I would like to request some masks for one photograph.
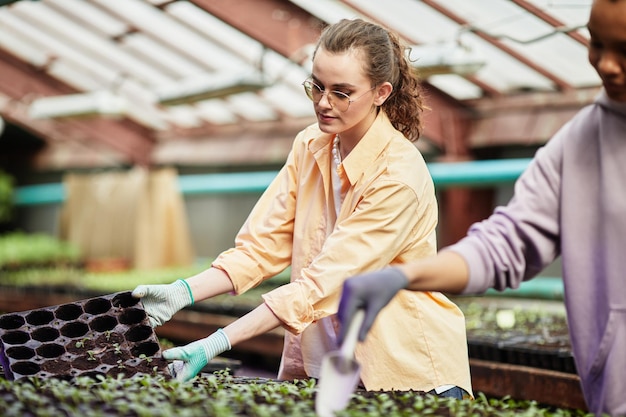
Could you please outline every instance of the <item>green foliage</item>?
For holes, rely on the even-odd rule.
[[[10,221],[13,215],[13,195],[14,187],[13,178],[9,175],[0,170],[0,223],[4,223]]]
[[[20,232],[14,232],[0,236],[0,268],[5,267],[16,267],[22,265],[27,266],[59,263],[76,262],[80,261],[80,251],[73,245],[42,233],[37,233],[31,234]]]
[[[276,417],[291,416],[314,417],[316,383],[314,379],[285,382],[252,378],[243,379],[231,376],[228,372],[221,371],[211,375],[204,374],[188,383],[182,383],[159,375],[151,377],[141,373],[129,378],[121,376],[116,378],[99,376],[97,380],[87,377],[80,377],[72,380],[50,379],[25,379],[11,382],[0,379],[0,415],[9,417],[28,415],[44,416],[77,415],[86,417],[131,416],[219,416],[223,417],[240,416],[261,416]],[[495,399],[479,394],[476,400],[463,400],[445,399],[410,391],[392,392],[357,391],[346,409],[338,413],[338,417],[373,416],[412,416],[416,415],[498,417],[522,416],[565,417],[586,417],[591,415],[578,410],[553,410],[545,408],[531,401],[514,401],[509,398]]]

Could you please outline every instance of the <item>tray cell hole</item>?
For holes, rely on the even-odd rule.
[[[57,329],[50,327],[42,327],[35,329],[32,333],[32,339],[42,342],[48,342],[54,340],[59,337],[60,333]]]
[[[83,314],[83,310],[81,306],[76,304],[68,304],[59,306],[55,312],[56,317],[61,320],[67,321],[74,320],[81,316]]]
[[[26,347],[22,346],[16,347],[11,347],[6,350],[6,356],[18,360],[25,360],[30,359],[35,356],[35,352],[33,349]]]
[[[52,375],[61,376],[66,375],[70,372],[72,368],[70,363],[62,361],[48,361],[41,364],[42,370],[51,374]]]
[[[82,375],[80,376],[90,378],[97,381],[101,379],[100,378],[105,376],[102,372],[95,370],[93,371],[89,371],[82,373]]]
[[[39,365],[33,362],[16,362],[10,367],[15,374],[19,374],[27,376],[34,375],[38,373],[41,369]]]
[[[29,313],[26,317],[26,321],[30,324],[37,326],[44,325],[51,323],[54,319],[54,315],[52,311],[48,310],[36,310]]]
[[[147,316],[145,311],[141,309],[133,308],[125,310],[120,314],[120,323],[128,325],[141,323]]]
[[[126,339],[131,342],[136,342],[144,340],[150,337],[153,333],[153,329],[149,326],[145,325],[136,326],[128,330],[124,335]]]
[[[126,362],[127,365],[133,367],[137,367],[141,362],[141,360],[137,358],[134,358],[127,361]]]
[[[84,335],[89,331],[89,327],[86,323],[80,322],[72,322],[63,326],[60,330],[62,335],[71,338],[75,338],[80,337]]]
[[[143,354],[147,356],[152,356],[158,352],[160,348],[158,343],[154,342],[144,342],[139,344],[131,349],[132,356],[137,357]]]
[[[132,296],[130,292],[126,292],[115,295],[112,300],[113,306],[121,308],[127,308],[135,305],[139,303],[139,299]]]
[[[2,341],[7,344],[17,345],[19,344],[23,344],[30,340],[30,336],[27,332],[21,331],[12,331],[5,333],[2,337]]]
[[[36,349],[37,355],[47,358],[55,358],[60,356],[64,354],[65,350],[64,346],[57,344],[54,343],[50,344],[45,344]]]
[[[105,315],[98,317],[94,318],[90,323],[91,329],[98,332],[102,332],[109,331],[115,328],[118,323],[117,319],[112,316]]]
[[[16,329],[20,327],[25,324],[25,319],[19,315],[12,314],[10,315],[5,315],[0,318],[0,328],[11,330]]]
[[[109,300],[102,298],[95,298],[86,302],[84,306],[84,310],[85,312],[93,315],[97,315],[105,313],[111,308],[111,304]]]

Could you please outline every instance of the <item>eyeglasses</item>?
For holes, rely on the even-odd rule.
[[[375,88],[373,87],[355,99],[351,99],[349,95],[337,90],[333,90],[327,91],[309,79],[307,79],[302,84],[306,94],[316,105],[319,102],[325,94],[331,107],[337,109],[342,112],[346,112],[348,110],[351,103],[356,101]]]

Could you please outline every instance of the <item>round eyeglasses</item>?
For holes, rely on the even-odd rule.
[[[327,100],[331,107],[336,109],[342,112],[346,112],[348,110],[351,103],[356,101],[375,88],[373,87],[355,99],[351,99],[350,95],[337,90],[333,90],[327,91],[309,79],[307,79],[302,84],[308,98],[312,100],[315,104],[319,103],[323,96],[326,95]]]

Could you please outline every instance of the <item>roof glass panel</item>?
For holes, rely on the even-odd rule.
[[[105,63],[118,68],[123,72],[129,74],[150,84],[155,84],[167,82],[169,78],[157,71],[151,66],[120,49],[115,42],[105,38],[85,27],[79,25],[45,5],[34,7],[32,2],[23,2],[24,6],[18,14],[44,31],[52,38],[56,39],[58,44],[63,44],[67,48],[90,57],[98,62]]]
[[[356,5],[362,10],[366,11],[368,15],[395,31],[410,42],[418,44],[437,43],[455,40],[459,30],[459,25],[446,18],[422,2],[411,0],[399,0],[385,3],[383,8],[378,0],[357,0],[352,3]]]
[[[0,48],[5,49],[28,63],[37,67],[44,66],[49,60],[49,54],[43,49],[38,47],[30,42],[6,25],[0,25]],[[2,22],[2,16],[0,10],[0,22]]]
[[[129,53],[140,56],[149,63],[160,69],[174,78],[180,78],[189,76],[206,71],[206,69],[174,50],[165,46],[153,38],[142,33],[130,33],[120,39],[120,46]]]
[[[228,103],[229,107],[234,113],[239,115],[242,119],[253,121],[262,121],[273,120],[278,116],[267,104],[262,102],[259,95],[252,93],[243,93],[231,96],[224,100]]]
[[[281,84],[264,89],[261,95],[274,107],[278,109],[283,113],[293,117],[299,117],[314,116],[313,106],[311,101],[305,96],[304,92],[298,92],[291,88]]]
[[[526,0],[530,3],[556,17],[567,26],[577,26],[582,24],[586,25],[588,18],[591,5],[593,0]]]
[[[444,74],[440,75],[433,75],[428,78],[428,83],[446,92],[455,98],[460,100],[471,99],[476,99],[482,97],[483,93],[481,89],[475,84],[460,76],[453,74]]]
[[[121,2],[111,2],[107,0],[92,0],[113,14],[116,14],[125,19],[133,26],[170,48],[176,49],[185,54],[187,58],[194,60],[210,69],[216,70],[226,66],[234,67],[235,66],[223,52],[208,40],[169,16],[161,10],[139,0],[125,0]]]
[[[98,8],[91,5],[88,1],[78,0],[68,0],[58,1],[46,0],[45,4],[71,17],[77,22],[81,22],[92,30],[109,37],[117,37],[129,31],[129,26],[124,22],[104,12]]]
[[[240,67],[249,64],[257,64],[262,55],[264,48],[262,44],[211,15],[189,2],[174,2],[166,7],[166,11],[180,21],[202,34],[214,44],[224,51],[223,53],[229,55],[225,58],[233,63],[229,65]]]
[[[362,17],[362,15],[353,8],[343,2],[335,0],[318,0],[314,1],[306,0],[289,0],[293,3],[304,9],[321,20],[328,23],[333,23],[343,18],[351,18]]]
[[[219,124],[229,124],[236,123],[238,119],[233,112],[228,109],[223,100],[215,99],[210,100],[205,100],[196,104],[196,106],[199,117],[212,123]]]

